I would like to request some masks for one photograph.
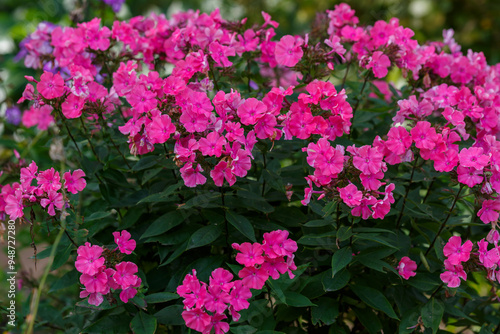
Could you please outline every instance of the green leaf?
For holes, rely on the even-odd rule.
[[[317,304],[312,303],[307,297],[299,293],[293,292],[286,292],[285,294],[286,300],[286,304],[290,306],[297,307],[317,306],[315,305]]]
[[[334,323],[336,318],[339,314],[339,302],[334,299],[326,297],[321,297],[317,302],[317,307],[312,307],[311,311],[312,317],[312,321],[313,325],[317,325],[320,321],[326,325],[330,325]]]
[[[227,211],[226,216],[228,222],[232,225],[240,232],[249,239],[254,242],[257,242],[255,236],[254,228],[253,227],[249,220],[243,216],[236,214],[232,213],[231,211]]]
[[[355,234],[353,238],[357,239],[372,241],[395,249],[399,249],[395,246],[390,243],[384,238],[375,233],[361,233],[359,234]]]
[[[166,307],[154,314],[154,316],[158,321],[160,323],[166,325],[183,325],[185,324],[183,319],[181,315],[183,311],[183,306],[181,305],[173,305]]]
[[[311,234],[305,235],[298,240],[297,243],[300,244],[310,246],[322,246],[325,248],[329,248],[336,245],[336,238],[335,240],[336,235],[335,231],[331,231],[333,232],[329,232],[320,234]]]
[[[84,221],[85,223],[102,219],[111,215],[111,212],[94,212],[89,216],[84,218]]]
[[[57,269],[67,262],[73,248],[73,244],[69,244],[63,251],[57,251],[54,257],[54,260],[52,264],[51,269],[52,271]]]
[[[153,236],[159,235],[168,231],[174,227],[180,224],[187,218],[188,214],[184,212],[175,211],[171,211],[163,215],[154,221],[147,229],[141,237],[142,239]]]
[[[444,311],[444,305],[439,301],[434,298],[432,298],[422,307],[421,314],[422,319],[425,327],[431,328],[434,334],[436,333],[439,327],[439,325],[443,317]]]
[[[327,271],[324,275],[322,281],[323,286],[325,291],[329,292],[330,291],[336,291],[341,289],[347,285],[351,277],[350,272],[346,269],[344,269],[339,272],[332,278],[330,271]]]
[[[195,232],[193,234],[187,244],[187,250],[194,248],[203,246],[211,243],[217,239],[221,234],[221,226],[210,225],[201,228]]]
[[[130,330],[129,325],[130,318],[123,313],[118,315],[105,316],[101,318],[94,323],[83,329],[83,333],[112,333],[110,334],[128,333]]]
[[[49,293],[51,293],[68,287],[77,284],[80,276],[80,275],[75,269],[68,272],[54,282],[54,283],[50,288]]]
[[[137,204],[144,203],[151,203],[168,201],[172,199],[172,196],[171,196],[174,192],[176,190],[181,186],[184,184],[180,181],[179,183],[172,185],[171,185],[161,192],[154,194],[148,196],[144,198],[137,202]]]
[[[330,219],[324,219],[320,220],[312,220],[304,224],[304,226],[309,227],[318,227],[329,226],[334,225],[334,222]]]
[[[134,334],[153,334],[156,330],[157,325],[157,321],[155,317],[146,313],[142,311],[138,311],[140,312],[135,315],[130,324],[130,328],[131,328]]]
[[[346,267],[351,261],[353,257],[351,247],[345,247],[338,250],[336,251],[332,257],[332,262],[331,260],[332,268],[332,277],[334,277],[338,272]]]
[[[353,234],[352,229],[351,227],[341,226],[337,232],[337,239],[338,237],[339,241],[343,241],[349,239]]]
[[[369,306],[385,313],[390,317],[394,319],[399,320],[393,308],[387,299],[380,291],[370,287],[362,285],[354,284],[350,286],[353,292],[364,302]]]
[[[160,293],[155,293],[145,296],[145,301],[149,304],[161,303],[173,300],[180,298],[176,293],[166,292],[158,292]]]
[[[156,156],[147,156],[142,158],[133,166],[132,170],[134,171],[138,171],[146,169],[156,165],[158,162],[158,157]]]
[[[372,309],[368,308],[361,309],[359,308],[353,307],[353,309],[357,317],[370,334],[374,334],[379,333],[382,328],[382,325],[379,319]]]

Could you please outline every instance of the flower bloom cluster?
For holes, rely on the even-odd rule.
[[[141,279],[137,276],[138,268],[135,263],[121,260],[125,254],[131,254],[136,246],[135,240],[131,239],[130,233],[125,230],[118,232],[113,232],[114,240],[117,245],[116,249],[112,250],[96,245],[92,245],[88,242],[84,245],[79,247],[77,251],[78,255],[75,264],[76,269],[81,273],[80,282],[85,287],[80,293],[80,298],[84,298],[88,297],[88,303],[92,305],[99,306],[103,301],[105,296],[109,294],[113,291],[121,290],[119,297],[125,303],[137,294],[137,289],[141,284]]]
[[[467,276],[466,271],[482,271],[486,270],[488,280],[500,282],[500,249],[498,245],[500,235],[496,229],[492,229],[486,239],[482,239],[477,242],[477,247],[473,249],[474,246],[472,241],[468,240],[462,244],[462,239],[458,236],[454,236],[449,239],[443,249],[443,253],[446,258],[444,262],[445,270],[440,276],[441,280],[449,287],[454,288],[459,287],[461,283],[461,279],[467,280]],[[488,250],[490,244],[494,247]]]
[[[415,276],[416,274],[415,270],[417,269],[417,265],[415,261],[411,260],[409,257],[405,256],[406,257],[402,257],[396,269],[397,269],[400,276],[406,280],[407,280],[411,277]]]
[[[68,200],[63,194],[62,189],[69,193],[76,194],[86,188],[85,173],[79,169],[72,171],[64,172],[62,180],[59,172],[52,168],[40,172],[36,163],[32,161],[29,166],[20,168],[20,182],[16,182],[1,186],[0,199],[0,214],[4,215],[8,215],[11,219],[15,219],[24,217],[24,208],[39,204],[46,210],[49,215],[55,216],[56,210],[61,210],[64,205],[68,205]],[[36,181],[36,185],[32,184]]]
[[[292,271],[296,269],[293,253],[297,250],[296,242],[288,238],[288,231],[278,230],[263,234],[263,243],[252,243],[235,244],[231,246],[239,252],[236,256],[236,261],[245,267],[238,272],[239,280],[233,280],[233,275],[228,271],[222,268],[218,268],[213,271],[209,280],[209,285],[198,280],[195,269],[192,274],[187,274],[181,285],[177,287],[177,293],[183,298],[184,308],[182,315],[187,327],[203,333],[211,333],[212,328],[216,334],[226,333],[229,329],[229,323],[222,321],[227,318],[225,311],[227,310],[234,321],[238,321],[240,317],[239,311],[246,309],[250,306],[249,300],[252,296],[250,289],[262,289],[268,278],[278,279],[281,274],[288,272],[290,278],[294,277]]]

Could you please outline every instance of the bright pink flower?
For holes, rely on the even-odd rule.
[[[120,285],[122,289],[127,289],[125,288],[133,286],[137,283],[138,277],[134,274],[138,272],[138,268],[136,264],[131,262],[122,262],[118,263],[115,267],[116,271],[113,276],[116,283]]]
[[[431,150],[435,147],[435,143],[438,138],[435,128],[431,127],[431,123],[424,121],[419,121],[411,131],[410,130],[412,140],[414,141],[417,148]]]
[[[395,154],[400,155],[406,152],[410,147],[412,143],[412,140],[407,130],[402,126],[393,127],[389,130],[388,135],[388,139],[385,143],[385,145],[389,150]]]
[[[285,35],[276,43],[275,50],[275,58],[277,63],[284,66],[291,67],[295,66],[299,62],[303,55],[302,46],[303,42],[299,39],[297,39],[293,36],[289,35]]]
[[[203,333],[204,334],[210,334],[212,329],[214,330],[214,334],[223,334],[229,331],[229,324],[226,322],[221,321],[228,318],[227,317],[227,316],[223,314],[215,314],[211,316],[210,324],[209,324],[206,328]]]
[[[216,268],[212,273],[209,279],[209,285],[212,286],[220,286],[224,291],[229,292],[234,285],[234,282],[230,282],[233,278],[233,276],[229,271],[222,268]]]
[[[52,216],[55,216],[55,207],[61,210],[64,204],[63,196],[62,194],[55,191],[49,191],[47,192],[48,198],[42,198],[40,201],[41,206],[45,208],[46,207],[48,206],[48,214]]]
[[[80,293],[80,298],[86,298],[88,295],[88,303],[91,305],[98,306],[103,302],[104,298],[102,293],[91,293],[86,290],[82,290]]]
[[[469,260],[473,244],[470,240],[467,240],[462,246],[461,237],[457,236],[452,236],[444,247],[443,250],[443,254],[447,257],[450,264],[453,265],[457,265],[461,263],[461,262],[465,262]]]
[[[236,182],[236,178],[234,174],[233,174],[229,165],[226,161],[221,160],[214,168],[210,173],[210,175],[214,181],[215,185],[219,187],[223,185],[224,179],[224,177],[229,184],[231,186]]]
[[[207,179],[201,172],[203,172],[203,170],[200,164],[197,164],[195,169],[193,166],[191,162],[187,162],[180,170],[181,176],[184,181],[184,184],[188,187],[195,187],[198,185],[206,184],[205,183]]]
[[[459,182],[466,185],[471,188],[478,184],[480,184],[483,180],[483,170],[481,169],[476,169],[472,167],[462,167],[460,164],[457,169],[458,178],[457,178]]]
[[[361,200],[363,197],[363,193],[357,189],[357,188],[354,184],[350,184],[343,188],[336,188],[339,192],[340,197],[346,205],[347,205],[352,208],[353,207],[359,205]]]
[[[217,65],[223,67],[228,67],[232,65],[232,62],[228,60],[227,56],[235,56],[235,51],[234,47],[225,46],[220,44],[216,41],[215,41],[211,43],[210,43],[209,47],[210,55]]]
[[[69,94],[69,95],[62,104],[61,107],[62,112],[65,117],[69,119],[77,118],[81,116],[82,115],[82,111],[85,103],[85,98],[83,97],[72,94]]]
[[[146,89],[146,88],[143,84],[139,84],[128,94],[126,96],[127,100],[134,109],[139,113],[143,113],[152,110],[157,107],[157,103],[156,94],[151,91]]]
[[[231,299],[229,293],[225,291],[218,285],[210,285],[207,290],[207,293],[204,300],[204,305],[207,311],[218,313],[221,314],[226,310]]]
[[[280,274],[282,274],[286,273],[289,269],[284,257],[269,258],[266,255],[264,263],[262,264],[262,268],[266,270],[272,278],[276,280],[280,277]]]
[[[49,169],[41,172],[40,172],[37,177],[38,185],[41,190],[45,192],[54,191],[58,191],[61,187],[59,171],[58,173],[53,167]]]
[[[67,191],[73,194],[75,194],[83,190],[86,186],[86,180],[83,178],[86,176],[84,172],[80,169],[78,169],[73,171],[73,175],[69,172],[64,173],[63,178],[65,182],[64,183],[65,187]]]
[[[483,239],[478,242],[479,252],[479,259],[482,264],[487,268],[494,268],[497,264],[500,259],[500,256],[498,248],[494,247],[493,249],[489,250],[487,249],[489,244],[488,242]]]
[[[363,173],[368,175],[369,174],[375,174],[379,172],[382,168],[383,164],[382,160],[383,158],[383,154],[379,152],[377,148],[371,147],[369,145],[365,145],[356,150],[353,159],[353,165]]]
[[[366,68],[371,68],[376,78],[382,78],[386,76],[388,72],[388,68],[389,66],[390,68],[391,64],[389,57],[382,52],[380,51],[375,51],[372,56]]]
[[[108,279],[106,273],[101,271],[94,274],[95,275],[82,274],[80,278],[80,282],[84,285],[87,291],[91,293],[107,293],[108,288],[107,285],[107,281]]]
[[[133,287],[127,287],[120,292],[120,300],[125,303],[127,303],[129,299],[134,298],[137,293],[137,289]]]
[[[241,264],[247,267],[253,266],[257,264],[258,265],[262,264],[264,261],[262,254],[263,252],[262,245],[258,243],[253,243],[245,242],[235,248],[234,243],[232,247],[236,249],[240,252],[236,256],[236,261]]]
[[[240,118],[242,124],[247,125],[251,125],[256,124],[257,120],[263,116],[267,110],[267,108],[265,104],[255,98],[249,98],[239,106],[237,110],[237,114]]]
[[[445,260],[444,262],[446,271],[440,275],[441,280],[445,283],[448,287],[453,288],[460,286],[460,278],[466,281],[467,277],[467,276],[461,264],[453,265],[451,264],[449,260]]]
[[[171,135],[175,133],[176,129],[175,125],[171,121],[170,117],[165,114],[160,115],[152,116],[152,120],[147,126],[148,135],[150,138],[152,143],[154,144],[158,143],[163,144],[169,139]]]
[[[103,248],[97,245],[92,245],[87,241],[84,246],[80,246],[77,251],[78,256],[75,262],[75,266],[78,271],[84,274],[90,275],[94,275],[99,272],[104,263],[105,259],[101,255],[103,251]]]
[[[499,217],[500,205],[500,201],[497,199],[494,199],[490,200],[485,200],[482,204],[482,208],[478,211],[477,215],[485,224],[488,223],[497,221]]]
[[[488,155],[483,154],[483,148],[479,147],[471,147],[469,148],[464,148],[460,151],[459,156],[460,165],[464,167],[471,167],[477,170],[481,170],[487,165],[490,159]]]
[[[25,168],[21,168],[20,173],[20,181],[22,186],[24,187],[28,187],[31,185],[32,181],[37,175],[38,167],[34,161],[32,161],[29,166]]]
[[[114,241],[118,246],[119,249],[121,253],[127,254],[131,254],[134,250],[136,247],[136,241],[132,239],[131,240],[131,235],[128,231],[124,230],[120,231],[122,232],[113,232]]]
[[[196,308],[182,312],[182,317],[185,322],[187,327],[195,330],[201,332],[205,332],[206,328],[210,326],[211,322],[211,316],[204,311],[200,308]]]
[[[406,280],[407,280],[411,277],[415,276],[416,274],[415,270],[417,269],[417,265],[415,261],[412,260],[408,257],[406,256],[402,258],[401,259],[398,265],[397,269],[401,277],[402,277]]]
[[[288,238],[289,232],[285,230],[277,230],[265,233],[264,232],[263,238],[264,240],[262,244],[265,254],[270,258],[275,258],[279,257],[284,256],[292,257],[294,252],[298,250],[297,243],[293,240]]]
[[[249,305],[248,299],[252,298],[252,294],[250,288],[243,284],[242,280],[238,280],[234,282],[234,286],[230,294],[231,298],[230,303],[232,307],[233,307],[235,311],[239,311],[248,308],[250,304]]]
[[[434,167],[436,171],[445,172],[450,172],[456,166],[457,166],[459,160],[457,151],[454,150],[449,148],[439,154],[433,156],[432,158],[434,161]]]
[[[14,220],[16,219],[24,216],[23,209],[24,209],[23,202],[22,193],[20,190],[16,190],[13,194],[9,194],[5,199],[5,213],[11,217],[9,218]]]
[[[214,131],[210,133],[206,137],[199,139],[199,148],[202,154],[204,155],[220,157],[222,153],[222,149],[224,144],[226,143],[226,139],[222,136],[221,136],[216,132]]]
[[[64,94],[64,81],[62,77],[58,73],[54,74],[50,72],[44,71],[40,78],[40,80],[37,85],[37,89],[43,97],[47,99],[51,99],[59,97]]]
[[[238,275],[242,280],[243,284],[249,288],[254,289],[260,289],[264,286],[265,282],[269,277],[268,273],[265,269],[261,268],[258,269],[254,267],[245,267],[239,271]]]

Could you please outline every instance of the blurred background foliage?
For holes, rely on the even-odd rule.
[[[163,0],[126,1],[120,12],[115,15],[109,7],[99,0],[0,0],[0,116],[7,106],[15,102],[21,94],[25,83],[24,75],[35,75],[20,62],[14,62],[19,42],[30,33],[34,31],[39,22],[46,21],[61,24],[70,25],[79,20],[87,20],[96,16],[103,18],[104,23],[110,25],[115,18],[125,19],[138,15],[146,15],[151,12],[171,14],[180,10],[197,9],[207,12],[220,7],[223,17],[233,21],[247,16],[250,22],[262,22],[261,11],[266,11],[281,24],[277,31],[278,35],[291,34],[299,34],[306,30],[314,20],[316,13],[331,9],[341,1],[317,0],[194,0],[175,1]],[[500,61],[500,19],[500,1],[493,0],[344,0],[355,10],[362,24],[372,24],[377,20],[387,20],[393,17],[399,18],[402,25],[413,29],[420,43],[441,39],[443,29],[454,28],[456,41],[463,46],[462,52],[470,49],[484,52],[489,64],[494,64]],[[74,9],[84,7],[80,12]]]

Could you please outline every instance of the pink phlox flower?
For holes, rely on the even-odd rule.
[[[446,271],[440,274],[440,278],[448,287],[453,288],[460,286],[460,278],[467,281],[467,276],[461,264],[454,265],[450,263],[450,262],[447,258],[444,262],[445,268]]]
[[[411,146],[412,140],[407,130],[402,126],[393,127],[389,130],[388,135],[388,139],[385,143],[385,145],[389,150],[395,154],[401,155],[407,151]]]
[[[134,298],[137,293],[137,289],[133,287],[127,287],[121,291],[119,296],[121,301],[125,303],[128,303],[128,300]],[[137,280],[140,281],[140,279]]]
[[[52,216],[56,215],[55,214],[55,208],[62,209],[62,208],[64,204],[63,196],[62,194],[51,190],[47,192],[47,197],[49,198],[42,198],[40,201],[41,206],[45,208],[46,207],[48,206],[48,214]]]
[[[483,154],[483,148],[479,147],[471,147],[469,148],[464,148],[460,151],[459,156],[460,165],[464,167],[472,167],[478,170],[482,170],[489,163],[490,157],[489,155]]]
[[[386,76],[388,72],[388,68],[389,66],[390,68],[391,64],[389,57],[382,52],[380,51],[375,51],[371,57],[369,62],[366,67],[367,69],[371,68],[376,78],[382,78]]]
[[[226,310],[231,299],[229,293],[225,291],[218,285],[209,285],[207,289],[207,293],[204,300],[204,305],[207,311],[213,312],[221,314]]]
[[[415,142],[415,146],[420,149],[424,149],[431,150],[434,148],[436,140],[439,138],[434,127],[431,127],[431,123],[424,121],[419,121],[415,126],[410,132],[412,140]]]
[[[34,103],[30,108],[23,113],[22,120],[23,125],[27,127],[31,127],[37,125],[38,129],[43,130],[47,130],[50,125],[54,124],[54,118],[51,114],[53,108],[49,105],[44,105],[37,108]]]
[[[303,55],[302,47],[303,43],[302,39],[289,35],[285,35],[276,43],[275,50],[275,56],[276,62],[280,65],[289,67],[293,67],[299,62]]]
[[[464,167],[460,165],[459,165],[457,169],[458,179],[459,182],[466,185],[471,188],[478,184],[480,184],[483,180],[483,170],[481,169],[476,169],[472,167]]]
[[[359,205],[361,200],[363,197],[363,193],[357,189],[356,185],[352,184],[350,184],[343,188],[340,188],[336,187],[339,192],[340,197],[346,205],[347,205],[352,208],[353,207]]]
[[[381,170],[380,172],[373,174],[365,175],[367,174],[360,174],[360,179],[363,186],[366,190],[376,190],[380,188],[381,186],[385,184],[385,183],[380,181],[384,176],[384,174]],[[357,205],[360,203],[356,204]]]
[[[146,88],[143,84],[139,84],[126,95],[127,100],[134,109],[139,113],[143,113],[151,110],[157,107],[157,103],[156,94],[151,91],[146,89]]]
[[[117,245],[120,252],[128,255],[132,253],[136,247],[136,241],[133,239],[131,239],[131,235],[128,231],[124,230],[120,231],[122,232],[113,232],[112,234],[114,238],[114,241]]]
[[[412,260],[408,257],[406,256],[402,258],[401,259],[397,267],[398,273],[399,271],[400,276],[407,280],[411,277],[415,276],[416,274],[417,265],[415,261]]]
[[[203,155],[213,156],[220,157],[222,153],[222,149],[227,140],[224,137],[219,135],[216,131],[209,133],[206,137],[202,137],[199,141],[199,148]]]
[[[263,251],[262,245],[258,243],[252,243],[246,242],[238,245],[236,249],[240,252],[236,256],[236,261],[241,264],[247,267],[258,265],[262,264],[264,262]]]
[[[439,154],[433,156],[434,163],[434,167],[436,171],[445,172],[449,172],[454,169],[457,165],[459,161],[458,154],[458,152],[453,149],[448,148]]]
[[[61,105],[61,109],[64,116],[69,119],[77,118],[81,116],[82,115],[82,111],[85,103],[85,98],[83,97],[78,96],[74,94],[70,94]]]
[[[497,198],[489,200],[485,200],[482,204],[481,208],[478,212],[477,215],[486,225],[486,223],[495,222],[498,220],[499,216],[500,206],[500,202]]]
[[[292,257],[294,252],[298,250],[297,243],[293,240],[288,238],[289,232],[285,230],[276,230],[270,232],[264,233],[262,247],[266,255],[271,259],[279,257],[284,256]]]
[[[59,73],[54,74],[50,72],[44,71],[40,78],[40,80],[37,85],[37,89],[43,97],[47,99],[51,99],[59,97],[63,95],[65,90],[64,81]]]
[[[196,308],[188,310],[182,312],[182,317],[185,322],[187,327],[195,330],[200,332],[204,332],[207,328],[211,326],[211,316],[204,311],[200,308]]]
[[[227,319],[227,315],[221,314],[215,313],[217,314],[212,315],[210,320],[210,324],[207,326],[203,332],[203,334],[210,334],[213,328],[214,334],[223,334],[229,331],[229,325],[227,322],[223,322],[222,320]]]
[[[38,185],[41,190],[45,192],[54,191],[58,191],[61,187],[59,171],[58,173],[53,167],[49,169],[41,172],[40,171],[37,177]]]
[[[364,220],[368,219],[372,214],[372,210],[369,206],[373,205],[377,203],[377,199],[373,196],[369,196],[367,197],[363,197],[360,204],[352,209],[351,212],[352,215],[357,217],[361,216]]]
[[[237,114],[240,118],[242,124],[247,125],[251,125],[255,124],[259,118],[263,117],[267,110],[267,106],[262,102],[255,98],[249,98],[239,106],[237,110]]]
[[[383,169],[384,165],[383,160],[383,154],[379,152],[377,148],[372,147],[368,145],[365,145],[355,150],[353,161],[353,165],[364,174],[375,174],[379,172]],[[352,154],[354,151],[352,146],[350,146],[351,150],[348,149]]]
[[[82,274],[80,278],[80,282],[84,285],[87,291],[91,293],[100,293],[105,294],[109,292],[109,288],[107,285],[108,277],[104,271],[100,271],[95,273],[94,275]]]
[[[278,279],[280,276],[280,274],[285,274],[288,270],[288,266],[283,256],[274,258],[270,258],[266,256],[265,259],[264,263],[262,264],[262,268],[264,268],[274,280]]]
[[[443,254],[447,257],[450,264],[453,265],[457,265],[461,263],[461,262],[465,262],[469,260],[473,244],[472,241],[468,240],[462,245],[461,237],[457,236],[452,236],[444,247],[443,250]]]
[[[21,168],[20,173],[20,180],[21,184],[23,187],[27,187],[31,185],[32,181],[37,175],[38,167],[34,161],[32,161],[28,167]]]
[[[230,301],[230,305],[235,309],[233,310],[238,311],[249,308],[249,304],[248,299],[252,297],[252,292],[251,294],[250,288],[243,284],[242,280],[236,280],[234,284],[233,288],[230,293],[231,298]]]
[[[128,287],[133,286],[137,283],[138,277],[134,274],[138,272],[138,268],[136,264],[128,261],[118,263],[115,267],[116,271],[113,276],[116,283],[121,286],[122,289],[126,289]]]
[[[232,169],[230,165],[227,161],[221,160],[214,168],[210,173],[210,175],[214,181],[215,185],[219,187],[223,185],[224,179],[227,181],[230,186],[231,186],[236,182],[236,178],[231,169]]]
[[[187,162],[180,170],[181,176],[184,181],[184,184],[188,187],[195,187],[198,185],[206,184],[205,183],[207,179],[201,172],[203,172],[203,170],[200,164],[197,164],[195,168],[193,168],[193,164],[191,162]]]
[[[92,245],[87,241],[84,246],[80,246],[77,250],[77,258],[75,264],[76,269],[80,272],[91,276],[96,274],[101,269],[104,264],[105,260],[101,255],[103,251],[103,248],[97,245]]]
[[[238,275],[242,280],[243,284],[249,288],[254,289],[260,289],[264,286],[265,282],[269,277],[269,273],[265,269],[261,268],[251,267],[245,267],[239,271]]]
[[[170,136],[176,132],[176,126],[172,123],[171,119],[168,115],[164,114],[159,114],[152,117],[151,122],[147,125],[147,129],[148,135],[151,139],[151,142],[155,144],[157,143],[162,144],[166,142],[170,137]]]
[[[235,56],[235,48],[230,46],[221,45],[218,41],[213,41],[209,46],[210,55],[217,65],[223,67],[228,67],[232,65],[232,62],[228,60],[228,56]]]
[[[63,174],[64,184],[67,191],[73,194],[75,194],[83,190],[86,186],[86,180],[83,178],[86,176],[84,172],[80,169],[78,169],[73,171],[72,175],[71,172],[67,172]]]
[[[500,233],[495,229],[491,229],[486,238],[486,240],[490,243],[495,245],[495,247],[498,246],[498,242],[500,239]]]
[[[104,300],[103,294],[101,293],[91,293],[86,290],[82,290],[80,293],[80,298],[86,298],[88,295],[88,302],[90,305],[99,306]]]
[[[494,247],[493,249],[489,250],[487,249],[489,244],[488,242],[483,239],[479,241],[478,240],[478,244],[479,250],[478,248],[480,262],[487,268],[494,268],[497,264],[500,259],[500,256],[498,248]]]
[[[222,268],[216,268],[212,273],[209,279],[209,285],[212,286],[216,286],[214,285],[220,286],[222,290],[228,292],[233,288],[234,284],[235,283],[230,281],[233,279],[233,276],[229,271]]]
[[[271,19],[271,15],[263,11],[261,11],[261,15],[263,16],[265,22],[264,23],[262,26],[262,28],[264,28],[268,25],[269,25],[275,28],[278,28],[279,24],[278,22],[274,21]]]

